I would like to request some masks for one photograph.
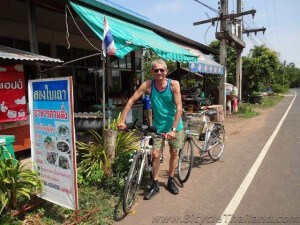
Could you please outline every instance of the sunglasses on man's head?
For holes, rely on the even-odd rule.
[[[166,72],[165,71],[165,69],[154,69],[154,72],[157,73],[160,71],[162,73]]]

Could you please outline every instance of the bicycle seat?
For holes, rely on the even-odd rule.
[[[213,116],[217,115],[217,114],[216,110],[209,110],[205,112],[205,115],[209,117],[213,117]]]

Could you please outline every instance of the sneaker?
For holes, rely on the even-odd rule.
[[[179,191],[175,184],[174,180],[169,178],[167,185],[167,190],[174,195],[176,195],[180,192]]]
[[[144,200],[149,200],[153,198],[153,197],[159,193],[159,188],[158,184],[153,183],[148,191],[148,193],[144,196]]]

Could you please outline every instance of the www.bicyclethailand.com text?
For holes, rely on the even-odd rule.
[[[241,216],[237,215],[229,215],[231,214],[220,216],[204,216],[199,214],[193,213],[186,213],[182,216],[152,216],[152,224],[204,224],[208,224],[229,223],[227,222],[238,224],[254,224],[252,223],[259,224],[300,224],[300,216],[279,216],[271,215],[267,216],[257,215],[245,215]]]

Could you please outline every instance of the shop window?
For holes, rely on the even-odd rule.
[[[39,54],[46,56],[51,57],[51,45],[46,43],[40,43],[38,44]]]
[[[15,48],[21,50],[30,52],[31,51],[30,48],[30,43],[29,41],[21,40],[15,40]]]
[[[126,57],[122,58],[120,58],[119,61],[119,68],[126,68]]]
[[[72,61],[73,60],[78,59],[84,57],[84,51],[83,49],[75,48],[71,48]],[[84,60],[82,59],[83,60],[79,60],[73,63],[75,65],[80,66],[84,66]]]
[[[135,58],[135,64],[136,70],[141,70],[141,58]]]
[[[119,95],[121,91],[121,82],[120,71],[116,70],[112,70],[112,87],[110,87],[110,92],[112,97],[116,97],[119,96]]]
[[[6,46],[9,47],[13,47],[13,39],[0,37],[0,45]]]
[[[119,66],[119,62],[118,57],[114,56],[111,56],[110,59],[110,67],[114,68],[118,68]]]
[[[71,50],[66,48],[65,46],[58,46],[60,45],[56,46],[56,53],[57,53],[56,57],[64,61],[65,62],[67,62],[71,60]]]
[[[88,67],[96,67],[97,65],[97,59],[96,57],[98,56],[91,56],[93,57],[86,58],[85,61],[85,65]],[[89,56],[96,53],[96,52],[90,50],[86,50],[84,51],[85,55],[85,56]]]
[[[127,67],[129,70],[131,67],[131,58],[130,54],[128,55],[126,55],[126,59]]]

